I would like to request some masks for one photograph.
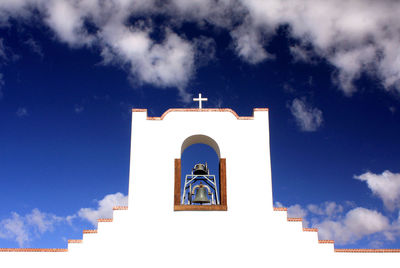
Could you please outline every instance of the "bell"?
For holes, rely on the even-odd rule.
[[[204,164],[196,164],[193,169],[193,174],[198,175],[208,175],[209,173],[208,167],[207,166],[207,162],[204,166]]]
[[[193,201],[193,203],[202,203],[200,204],[206,203],[210,203],[209,199],[207,197],[208,192],[206,187],[205,189],[201,184],[196,193],[195,198]]]

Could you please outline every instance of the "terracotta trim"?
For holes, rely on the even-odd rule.
[[[84,241],[81,239],[72,239],[67,241],[69,242],[67,243],[81,243]]]
[[[323,244],[334,244],[334,240],[318,240],[318,243]]]
[[[340,253],[400,253],[400,249],[336,249],[333,251]]]
[[[83,234],[96,234],[97,232],[96,228],[95,230],[83,230]]]
[[[114,220],[111,218],[100,218],[102,219],[97,219],[97,222],[111,222]]]
[[[273,207],[273,210],[276,211],[287,211],[287,208],[285,207]]]
[[[306,232],[318,232],[318,228],[303,228],[303,231]]]
[[[113,210],[128,210],[128,206],[115,206],[114,205]]]
[[[254,118],[254,112],[259,111],[267,111],[270,109],[266,108],[254,108],[253,111],[253,115],[251,116],[239,116],[236,112],[229,108],[204,108],[206,109],[190,108],[187,109],[183,108],[171,108],[164,112],[161,116],[162,117],[149,117],[147,116],[147,120],[163,120],[168,113],[173,112],[229,112],[233,114],[238,120],[253,120]],[[132,109],[132,112],[146,112],[147,115],[147,110],[148,109]]]
[[[68,249],[52,248],[0,248],[0,252],[68,252]]]
[[[287,221],[292,222],[301,222],[302,220],[302,218],[289,218],[288,216]]]
[[[133,107],[132,112],[147,112],[147,109],[143,108],[134,108]]]

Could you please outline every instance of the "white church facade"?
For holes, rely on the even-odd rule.
[[[132,109],[131,147],[129,185],[129,207],[115,207],[113,219],[99,219],[97,230],[84,230],[82,239],[68,241],[68,249],[0,249],[0,262],[3,267],[173,267],[273,267],[322,267],[397,267],[400,260],[400,250],[334,250],[334,240],[318,240],[318,230],[303,228],[301,218],[288,218],[286,209],[273,207],[269,134],[269,112],[267,108],[255,109],[250,117],[240,117],[231,109],[200,109],[170,109],[160,117],[148,117],[146,109]],[[190,146],[202,142],[214,149],[219,159],[219,179],[215,190],[206,173],[194,176],[183,183],[181,171],[181,157],[184,150]],[[205,193],[212,197],[196,204],[195,199],[190,199],[191,193],[196,194],[202,186],[196,186],[196,180],[203,180],[208,189]],[[193,188],[186,197],[183,192],[188,184],[193,181]]]

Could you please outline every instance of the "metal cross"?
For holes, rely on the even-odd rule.
[[[206,98],[202,98],[201,92],[200,94],[199,92],[199,97],[197,98],[193,98],[193,101],[198,101],[199,103],[199,109],[202,109],[202,101],[208,101],[208,99]]]

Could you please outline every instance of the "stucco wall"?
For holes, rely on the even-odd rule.
[[[113,222],[100,222],[97,233],[83,234],[83,243],[70,243],[68,252],[0,252],[0,262],[8,267],[108,267],[112,266],[131,267],[210,267],[243,266],[247,267],[288,266],[294,265],[302,267],[350,267],[354,266],[371,267],[379,266],[397,267],[400,257],[399,253],[335,253],[332,243],[324,244],[318,243],[317,232],[303,232],[301,222],[288,222],[286,211],[273,211],[272,196],[268,117],[268,110],[255,110],[253,118],[238,118],[232,110],[213,110],[174,110],[159,118],[148,118],[145,110],[135,110],[132,115],[131,153],[129,187],[129,210],[115,210]],[[226,158],[227,170],[227,211],[173,211],[174,183],[174,158],[180,158],[182,145],[186,138],[199,134],[208,136],[215,140],[220,150],[221,158]]]

